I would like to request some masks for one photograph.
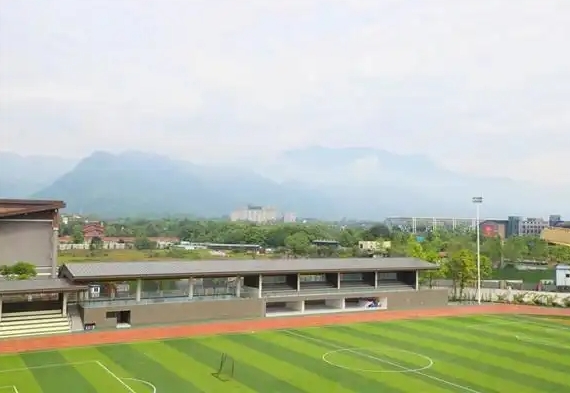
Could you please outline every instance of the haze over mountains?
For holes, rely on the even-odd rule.
[[[199,165],[154,154],[132,151],[119,154],[96,152],[81,160],[44,156],[23,157],[10,153],[0,153],[0,197],[61,199],[67,202],[69,211],[97,214],[104,217],[134,216],[191,215],[202,217],[217,217],[228,214],[236,208],[250,203],[275,206],[283,211],[295,211],[299,216],[329,219],[348,218],[377,219],[398,215],[425,216],[473,216],[471,197],[481,193],[485,196],[484,217],[503,217],[510,214],[528,215],[569,214],[566,202],[570,197],[567,189],[549,189],[507,179],[479,178],[451,172],[441,168],[423,156],[405,156],[374,149],[309,147],[305,149],[291,150],[271,161],[248,165],[218,167]]]

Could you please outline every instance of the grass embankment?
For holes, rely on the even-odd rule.
[[[213,255],[209,250],[193,250],[189,251],[181,250],[157,250],[147,251],[141,250],[130,249],[126,250],[78,250],[60,251],[58,257],[59,264],[78,262],[118,262],[141,261],[157,261],[180,260],[197,260],[218,259],[223,257],[217,255]],[[253,254],[249,253],[229,252],[225,258],[238,259],[251,259]],[[256,259],[262,259],[266,257],[262,255],[257,255]]]

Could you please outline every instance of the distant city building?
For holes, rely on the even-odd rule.
[[[385,224],[391,229],[394,228],[398,228],[412,233],[429,231],[440,228],[441,229],[454,230],[462,228],[476,228],[476,219],[474,218],[435,217],[390,217],[385,220]]]
[[[231,221],[243,221],[259,223],[263,223],[274,222],[280,219],[280,215],[276,209],[272,207],[267,207],[250,205],[246,207],[239,209],[231,213],[230,218]]]
[[[519,234],[522,235],[534,235],[539,236],[542,231],[550,226],[548,221],[541,218],[527,218],[521,221],[520,229]]]
[[[563,223],[561,215],[550,215],[549,218],[549,226],[552,227],[558,226],[562,221]]]
[[[488,220],[482,221],[480,226],[481,232],[484,237],[494,237],[498,236],[502,238],[509,238],[515,236],[539,236],[546,228],[555,227],[563,223],[560,215],[551,215],[548,220],[531,217],[525,218],[518,216],[510,216],[505,220]]]
[[[380,251],[389,250],[391,247],[391,241],[359,241],[358,243],[359,249],[367,251]]]
[[[492,238],[497,236],[503,239],[508,238],[507,234],[508,220],[485,220],[480,223],[480,232],[483,237],[487,237]]]
[[[293,223],[297,221],[297,218],[295,213],[285,213],[283,216],[283,222],[288,223]]]

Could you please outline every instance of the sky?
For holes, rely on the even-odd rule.
[[[425,155],[444,167],[468,174],[492,175],[570,186],[570,50],[570,0],[462,0],[279,0],[47,0],[39,1],[1,0],[0,5],[0,149],[26,154],[53,154],[78,158],[96,150],[145,150],[200,162],[220,163],[270,159],[287,150],[312,146],[377,148],[396,153]]]

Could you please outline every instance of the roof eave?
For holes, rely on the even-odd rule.
[[[241,275],[277,275],[313,273],[341,273],[362,272],[385,271],[412,271],[435,270],[439,267],[435,266],[424,266],[422,267],[383,268],[377,269],[345,269],[341,270],[335,269],[329,269],[325,270],[321,269],[298,271],[253,271],[237,272],[233,271],[223,272],[182,273],[178,274],[149,274],[109,275],[87,276],[77,276],[68,270],[69,276],[71,280],[76,281],[103,280],[131,280],[139,278],[158,279],[183,279],[187,278],[222,277]]]
[[[74,292],[86,290],[89,288],[87,285],[74,285],[73,287],[61,288],[39,289],[16,289],[0,290],[0,295],[15,295],[19,294],[42,293],[55,293]]]

